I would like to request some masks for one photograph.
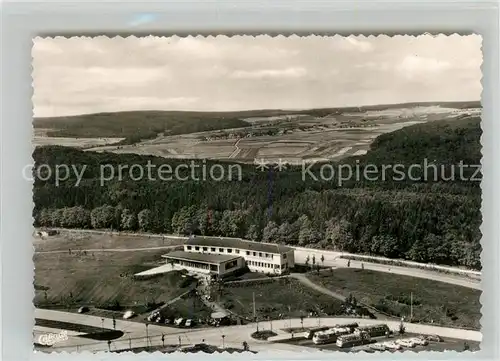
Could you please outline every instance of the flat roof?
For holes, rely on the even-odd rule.
[[[215,264],[219,264],[224,263],[228,261],[240,258],[240,256],[230,255],[226,255],[212,254],[191,252],[179,251],[174,251],[169,253],[162,256],[162,257],[180,259],[190,261],[194,261],[204,263]]]
[[[245,240],[239,238],[217,237],[195,236],[191,236],[186,243],[188,245],[210,246],[215,247],[221,247],[243,249],[253,251],[263,252],[268,253],[281,254],[286,253],[293,250],[293,248],[277,244],[273,244],[256,242]]]

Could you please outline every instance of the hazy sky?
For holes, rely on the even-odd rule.
[[[163,38],[154,37],[138,38],[35,38],[33,50],[34,116],[55,116],[128,110],[229,110],[275,108],[294,109],[421,101],[479,100],[481,91],[481,69],[482,57],[480,36],[453,36],[342,37],[272,37],[263,36]]]

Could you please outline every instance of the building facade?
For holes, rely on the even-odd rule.
[[[184,252],[209,255],[223,255],[228,256],[241,257],[250,271],[272,274],[283,274],[289,272],[290,269],[294,267],[294,249],[281,245],[248,241],[237,238],[191,236],[184,246]]]
[[[179,251],[174,251],[162,256],[166,259],[167,263],[171,264],[173,267],[185,269],[194,272],[207,275],[216,275],[220,277],[225,277],[245,267],[245,262],[242,257],[231,255],[208,254]]]

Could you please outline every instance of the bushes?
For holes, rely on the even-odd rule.
[[[410,306],[411,305],[415,306],[419,306],[421,304],[420,300],[413,298],[412,300],[411,296],[407,295],[400,295],[396,296],[392,295],[387,295],[385,298],[390,301],[392,301]]]

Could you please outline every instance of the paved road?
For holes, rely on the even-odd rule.
[[[457,275],[452,275],[429,270],[397,266],[393,266],[374,263],[365,262],[350,260],[350,268],[362,268],[362,264],[365,269],[388,273],[396,274],[428,279],[457,285],[475,289],[481,289],[481,284],[479,280],[473,279],[468,277]],[[313,249],[309,250],[299,249],[295,249],[295,263],[304,264],[308,255],[310,259],[309,264],[312,264],[312,256],[315,256],[316,263],[327,267],[340,268],[346,268],[349,260],[341,258],[342,252],[327,252],[320,250]],[[322,254],[324,257],[324,263],[320,262]]]
[[[233,347],[242,348],[242,341],[247,341],[251,350],[260,351],[269,351],[273,350],[299,352],[304,351],[303,347],[293,345],[279,344],[255,340],[249,336],[256,330],[256,324],[200,329],[179,329],[152,324],[148,326],[149,343],[146,339],[146,328],[144,324],[125,320],[116,320],[117,328],[126,334],[111,343],[111,350],[123,350],[131,347],[145,347],[149,344],[158,346],[162,344],[161,335],[165,333],[165,344],[178,344],[180,336],[182,345],[199,343],[203,340],[209,344],[222,346],[223,334],[225,347]],[[481,341],[482,337],[481,332],[415,324],[405,324],[407,331],[412,333],[431,334],[437,334],[443,337],[457,338],[474,341]],[[101,328],[102,322],[100,317],[70,313],[59,311],[35,309],[35,317],[90,325]],[[69,335],[68,340],[60,342],[53,346],[54,351],[108,351],[107,342],[97,341]],[[397,330],[399,326],[399,321],[374,320],[346,318],[307,318],[303,320],[304,327],[331,326],[344,323],[357,322],[361,325],[385,323],[392,329]],[[259,322],[259,329],[273,329],[278,335],[286,333],[281,328],[290,327],[298,327],[302,324],[300,319],[292,319],[290,320],[283,320],[263,321]],[[110,327],[112,319],[105,319],[103,327]],[[35,328],[35,337],[40,334]]]

